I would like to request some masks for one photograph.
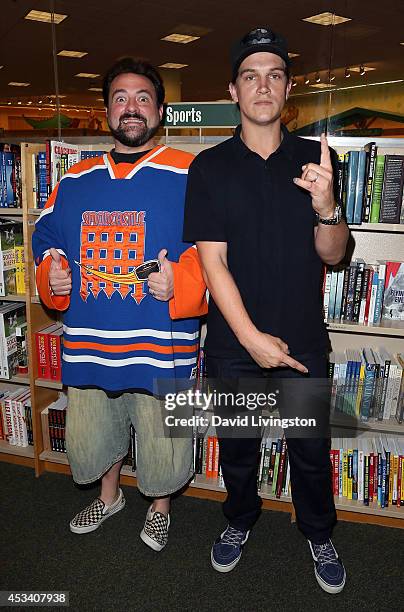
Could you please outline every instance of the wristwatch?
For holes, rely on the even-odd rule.
[[[341,222],[342,218],[342,209],[340,205],[336,205],[333,216],[328,218],[324,218],[320,217],[317,212],[317,218],[319,223],[321,223],[325,225],[337,225]]]

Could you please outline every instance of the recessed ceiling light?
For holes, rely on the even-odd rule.
[[[44,22],[48,23],[52,23],[52,21],[57,24],[61,23],[62,21],[68,17],[68,15],[55,13],[45,12],[41,11],[31,10],[25,17],[25,19],[30,20]]]
[[[29,84],[31,83],[23,82],[14,82],[12,81],[8,83],[9,86],[24,87],[31,85]]]
[[[300,54],[299,53],[289,52],[288,51],[288,56],[290,59],[296,57],[300,56]]]
[[[99,92],[103,91],[102,90],[102,88],[98,87],[91,87],[87,89],[90,91]]]
[[[363,65],[359,66],[351,67],[350,70],[354,72],[359,72],[359,74],[362,70],[365,72],[376,70],[376,68]]]
[[[404,46],[404,42],[399,42],[401,43],[399,44]]]
[[[321,79],[320,75],[318,72],[315,77],[315,81],[316,83],[320,83]]]
[[[82,78],[96,78],[100,77],[100,74],[91,73],[87,73],[83,72],[82,73],[78,73],[75,75],[74,76]]]
[[[12,104],[11,101],[8,101],[7,104],[10,105]]]
[[[187,44],[196,40],[200,38],[200,36],[195,36],[177,33],[173,33],[164,37],[160,39],[162,40],[175,43],[183,44]]]
[[[180,69],[188,66],[188,64],[174,63],[167,62],[167,63],[158,66],[161,68],[174,69]]]
[[[88,52],[74,51],[64,50],[62,50],[58,52],[57,55],[65,57],[80,58],[81,58],[88,54]]]
[[[335,87],[335,85],[334,84],[324,83],[314,83],[316,84],[311,84],[310,87],[315,88],[322,89],[326,88]]]
[[[4,68],[4,65],[0,65],[0,70]]]
[[[104,102],[104,99],[102,98],[96,98],[96,101],[99,101]]]
[[[22,104],[22,101],[18,101],[17,104],[20,105]]]
[[[309,77],[305,76],[304,79],[304,84],[308,85],[310,82],[310,81]]]
[[[302,19],[302,20],[320,25],[327,26],[341,24],[352,19],[336,15],[330,12],[324,12],[307,18]]]

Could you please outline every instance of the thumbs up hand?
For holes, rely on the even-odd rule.
[[[72,287],[71,274],[70,268],[62,269],[62,258],[59,252],[54,248],[50,248],[50,255],[52,259],[49,271],[49,285],[54,295],[69,295]]]
[[[160,264],[160,272],[151,273],[148,278],[149,293],[156,299],[160,301],[168,301],[174,296],[174,276],[171,262],[167,258],[167,249],[163,249],[159,252],[158,257]]]

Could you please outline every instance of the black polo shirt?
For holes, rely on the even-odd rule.
[[[310,195],[293,183],[293,178],[301,176],[303,164],[309,162],[320,163],[320,143],[292,136],[282,125],[283,139],[278,149],[265,160],[246,146],[240,139],[240,125],[232,138],[200,153],[191,164],[188,176],[184,229],[184,240],[226,242],[228,266],[239,290],[245,307],[253,322],[260,331],[279,337],[287,343],[293,356],[322,351],[328,346],[328,340],[323,320],[321,292],[322,263],[314,248],[314,229],[316,222]],[[211,297],[210,298],[206,347],[208,354],[218,356],[245,356],[246,352],[241,346]]]

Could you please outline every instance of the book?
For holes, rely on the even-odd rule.
[[[385,223],[398,224],[400,221],[401,206],[403,194],[404,174],[404,155],[393,155],[387,154],[385,158],[383,182],[380,207],[379,223]]]
[[[373,182],[372,196],[369,223],[378,223],[379,221],[380,208],[383,185],[384,169],[385,159],[385,155],[377,155],[376,157],[375,170]]]
[[[404,320],[404,263],[402,262],[387,261],[386,263],[385,284],[383,305],[381,315],[382,320]]]

